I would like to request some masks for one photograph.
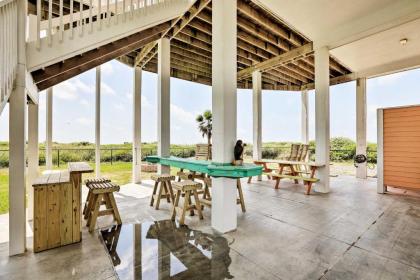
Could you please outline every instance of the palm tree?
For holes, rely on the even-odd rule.
[[[208,145],[212,144],[211,143],[212,131],[212,113],[210,110],[206,110],[203,114],[201,114],[196,117],[196,121],[198,122],[198,128],[200,132],[201,132],[203,137],[207,137]]]

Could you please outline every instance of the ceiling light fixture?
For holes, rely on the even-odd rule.
[[[409,39],[404,38],[400,40],[400,44],[403,46],[407,44],[408,40]]]

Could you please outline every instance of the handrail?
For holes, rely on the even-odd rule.
[[[15,0],[0,0],[0,8],[12,2],[17,1]]]
[[[17,4],[16,0],[4,0],[0,2],[0,115],[5,106],[13,89],[15,81],[18,62],[17,53]]]
[[[53,43],[52,38],[57,32],[61,43],[65,38],[63,34],[65,30],[70,30],[71,34],[70,38],[87,34],[91,34],[103,28],[133,19],[133,17],[142,15],[151,11],[157,11],[159,7],[164,7],[171,3],[180,0],[117,0],[113,3],[109,0],[101,0],[95,1],[98,5],[94,7],[92,0],[84,0],[80,1],[70,0],[70,10],[65,16],[63,10],[64,9],[63,0],[59,0],[58,11],[58,16],[54,18],[53,13],[54,8],[52,4],[54,0],[48,0],[44,1],[37,1],[37,11],[35,36],[28,36],[36,41],[36,47],[41,48],[41,39],[46,38],[50,46]],[[46,15],[46,19],[41,18],[42,5],[45,5],[47,11]],[[77,10],[75,3],[80,3]],[[3,0],[6,1],[14,1],[12,0]]]

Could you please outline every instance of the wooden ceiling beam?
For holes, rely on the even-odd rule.
[[[250,6],[250,5],[243,0],[238,0],[237,6],[239,12],[247,17],[257,23],[269,32],[284,39],[285,39],[295,46],[298,47],[302,46],[306,42],[304,42],[295,36],[291,35],[292,32],[285,30],[284,26],[274,22],[264,15],[261,14]]]
[[[202,68],[211,69],[211,64],[210,64],[199,59],[188,57],[178,54],[176,51],[172,50],[171,51],[171,58],[173,57],[178,60],[181,61],[195,65]]]
[[[330,78],[330,86],[333,85],[344,83],[356,80],[356,76],[354,73],[350,73],[348,74],[347,74],[339,76],[332,78]],[[309,90],[313,90],[315,87],[315,83],[313,82],[314,83],[309,83],[301,87],[301,90],[305,90],[305,89]]]
[[[313,67],[306,63],[302,60],[294,60],[296,61],[292,61],[291,63],[306,71],[306,72],[312,74],[313,76],[315,72]]]
[[[178,48],[179,49],[183,49],[183,50],[191,53],[196,56],[200,56],[205,58],[212,59],[212,53],[208,51],[202,50],[201,48],[197,47],[193,44],[188,45],[182,41],[178,40],[175,37],[172,41],[171,39],[171,48],[174,47]]]
[[[210,36],[212,36],[212,25],[209,24],[202,21],[200,21],[196,19],[195,19],[190,22],[189,26],[197,30],[205,33]]]
[[[240,80],[249,76],[255,71],[259,70],[263,72],[269,69],[274,68],[282,64],[288,63],[290,61],[298,57],[303,56],[313,51],[312,43],[309,43],[301,47],[297,48],[290,51],[257,64],[245,69],[238,72],[238,79]]]
[[[289,85],[287,84],[302,85],[303,83],[303,82],[293,77],[291,77],[291,75],[286,72],[281,70],[282,69],[270,69],[269,71],[265,72],[262,73],[263,76],[267,74],[277,77],[277,80],[283,84]]]
[[[281,51],[286,52],[290,50],[291,48],[288,41],[279,38],[274,36],[270,33],[257,27],[257,26],[248,20],[242,18],[242,17],[238,16],[237,20],[238,26],[241,29],[249,34],[250,34],[280,49]]]
[[[211,76],[211,73],[212,69],[208,67],[204,67],[194,64],[190,62],[186,62],[186,61],[173,56],[172,58],[171,56],[171,65],[173,64],[179,66],[179,67],[183,67],[186,69],[195,71],[200,72],[205,76],[206,75]]]
[[[307,83],[311,81],[313,81],[303,76],[299,73],[294,71],[286,66],[287,65],[283,65],[275,69],[294,79],[302,83],[303,84]]]
[[[161,36],[163,37],[167,35],[168,35],[171,40],[174,36],[175,36],[186,26],[193,20],[195,16],[201,12],[210,2],[212,0],[197,0],[189,9],[184,15],[180,16],[177,20],[173,21],[169,29]],[[144,53],[136,57],[136,61],[137,65],[141,63],[145,56],[145,53]],[[140,66],[144,66],[149,61],[146,61]],[[154,48],[149,48],[149,53],[152,49]],[[155,41],[154,46],[158,45]]]
[[[190,9],[187,14],[183,16],[171,30],[168,34],[172,39],[174,37],[185,27],[203,10],[211,1],[212,0],[198,0]]]
[[[182,33],[180,33],[172,40],[177,40],[185,43],[189,45],[194,45],[195,47],[211,53],[212,52],[212,48],[211,45],[208,44],[189,36]]]
[[[202,54],[196,54],[198,53],[194,52],[194,49],[184,49],[173,44],[173,42],[172,41],[171,48],[171,53],[175,53],[176,54],[181,55],[189,59],[193,58],[193,60],[199,61],[202,63],[204,63],[210,65],[212,64],[212,58]]]
[[[299,78],[300,76],[299,80],[304,81],[302,82],[307,83],[314,80],[314,76],[310,75],[304,71],[303,71],[296,66],[290,63],[280,66],[283,67],[285,69],[287,69],[290,73],[298,76]]]

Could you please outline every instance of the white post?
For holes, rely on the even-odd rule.
[[[170,40],[166,38],[163,38],[158,41],[158,156],[166,157],[170,155]],[[170,173],[170,166],[161,166],[160,164],[158,173],[166,174]]]
[[[98,179],[101,175],[101,171],[100,144],[100,138],[101,132],[100,134],[101,118],[101,67],[99,66],[97,67],[96,68],[96,82],[95,115],[95,168],[96,176]]]
[[[133,153],[132,164],[132,179],[133,183],[141,183],[141,91],[142,73],[142,69],[139,67],[135,67],[134,70],[133,100],[133,147],[132,145],[133,150],[132,155]]]
[[[39,143],[38,128],[39,104],[32,104],[32,103],[28,105],[28,170],[27,191],[28,197],[27,199],[28,203],[27,216],[28,220],[33,220],[33,189],[32,185],[34,181],[39,175]]]
[[[15,87],[9,99],[9,195],[9,256],[25,253],[26,247],[26,214],[25,203],[26,199],[25,195],[26,181],[26,154],[25,150],[26,142],[26,116],[27,96],[25,88],[26,60],[26,40],[25,36],[27,9],[27,1],[23,0],[18,0],[17,3],[17,29],[18,63],[16,81]]]
[[[301,140],[303,144],[308,144],[309,142],[309,119],[308,96],[308,92],[306,89],[302,91],[301,96]]]
[[[356,154],[362,154],[367,156],[367,113],[366,90],[366,78],[358,78],[356,86]],[[356,178],[367,179],[367,162],[360,164],[359,163],[356,169]]]
[[[253,96],[253,160],[261,160],[262,156],[262,80],[261,76],[262,76],[260,71],[254,71],[252,74]],[[258,180],[261,181],[261,176],[258,176]]]
[[[330,145],[330,119],[329,96],[329,51],[327,47],[322,47],[315,50],[315,119],[316,141],[316,161],[325,164],[325,166],[319,169],[317,175],[320,180],[315,186],[315,190],[318,192],[328,193],[330,190],[330,181],[329,177],[330,173],[329,161]]]
[[[213,118],[213,160],[217,162],[226,163],[230,163],[233,159],[233,152],[236,139],[237,119],[237,11],[237,1],[213,0],[212,5],[213,20],[212,31],[212,96]],[[228,232],[236,229],[237,225],[237,218],[236,199],[237,195],[236,184],[236,180],[227,178],[213,178],[212,197],[212,212],[211,223],[213,228],[220,232]]]
[[[52,87],[47,89],[46,96],[46,134],[45,151],[46,169],[51,171],[52,167],[52,129],[53,107],[53,89]]]

